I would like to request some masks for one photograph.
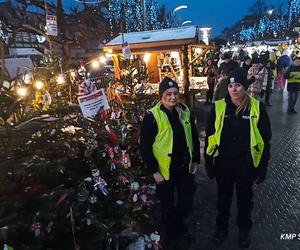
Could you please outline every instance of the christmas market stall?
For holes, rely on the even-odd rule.
[[[202,73],[206,58],[212,47],[204,43],[200,38],[203,38],[203,29],[200,29],[196,26],[182,27],[169,29],[146,31],[140,32],[124,33],[118,36],[108,43],[104,48],[107,56],[111,56],[113,60],[115,69],[115,82],[122,81],[122,77],[129,72],[123,70],[122,65],[125,60],[129,61],[140,58],[140,65],[148,75],[148,79],[144,79],[143,84],[149,88],[149,93],[155,93],[158,87],[158,83],[166,76],[170,77],[178,82],[185,97],[187,102],[189,102],[189,97],[201,91],[207,91],[206,77],[202,77]]]

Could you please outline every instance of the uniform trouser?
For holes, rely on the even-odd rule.
[[[266,88],[265,99],[265,104],[269,104],[270,97],[271,91],[272,81],[268,83]]]
[[[157,185],[157,193],[161,203],[161,229],[166,232],[167,236],[173,236],[177,232],[179,232],[185,228],[184,222],[185,218],[189,215],[193,208],[193,204],[194,184],[194,175],[188,173],[187,169],[182,167],[178,167],[175,171],[170,171],[170,181],[165,181],[161,184]],[[175,200],[174,194],[176,194],[177,199]]]
[[[207,92],[206,93],[206,101],[207,103],[211,103],[213,99],[214,89],[214,83],[210,83],[209,85],[208,83],[209,88]]]
[[[296,104],[298,97],[298,91],[290,91],[289,89],[288,94],[288,108],[289,110],[293,110]]]
[[[234,186],[235,186],[237,197],[237,225],[240,231],[248,233],[250,230],[252,225],[251,214],[253,206],[253,193],[252,188],[254,176],[254,168],[250,164],[246,163],[250,161],[245,158],[233,159],[216,159],[216,166],[217,196],[217,208],[218,212],[216,220],[216,225],[218,229],[228,230],[228,223],[230,215],[230,210],[232,199]]]

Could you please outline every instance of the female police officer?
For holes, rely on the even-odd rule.
[[[160,101],[146,113],[142,124],[140,142],[143,159],[145,164],[152,174],[157,185],[156,191],[161,202],[161,227],[165,242],[173,241],[179,234],[183,234],[186,228],[185,219],[192,210],[194,187],[194,180],[193,171],[194,167],[200,163],[200,148],[197,130],[191,117],[189,109],[186,105],[179,103],[179,88],[177,83],[166,76],[159,85],[159,89]],[[174,193],[175,189],[177,194],[177,202],[175,206]]]
[[[249,96],[246,92],[250,82],[247,78],[247,72],[243,69],[239,69],[229,74],[228,95],[224,98],[215,102],[207,122],[205,146],[205,165],[207,173],[210,178],[216,177],[217,187],[217,207],[216,230],[213,239],[214,244],[221,244],[225,239],[228,233],[228,223],[233,192],[234,184],[237,192],[237,225],[239,229],[239,236],[238,243],[240,247],[248,247],[250,243],[248,236],[252,225],[251,214],[253,206],[253,197],[252,186],[255,181],[258,184],[264,181],[270,154],[270,147],[271,131],[269,119],[264,106],[257,100]]]

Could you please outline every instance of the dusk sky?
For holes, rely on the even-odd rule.
[[[159,0],[163,5],[164,3],[168,10],[172,10],[178,6],[184,4],[188,6],[188,9],[180,9],[177,13],[181,18],[182,21],[191,20],[194,25],[211,27],[213,32],[213,36],[218,35],[225,27],[229,27],[233,25],[237,22],[244,16],[249,13],[249,7],[253,5],[257,0]],[[273,5],[277,6],[281,3],[284,3],[286,7],[289,0],[264,0],[268,7]]]
[[[184,21],[191,20],[193,25],[196,25],[200,27],[212,27],[212,36],[218,35],[225,27],[230,27],[240,20],[245,15],[249,14],[249,9],[257,0],[158,0],[159,4],[165,4],[166,8],[170,11],[179,6],[184,4],[188,6],[188,8],[179,10],[176,14],[179,16],[182,22]],[[277,6],[283,2],[286,9],[289,0],[264,0],[267,6]],[[63,0],[64,5],[69,7],[70,5],[76,4],[76,0]],[[0,0],[0,2],[5,2],[5,0]],[[50,2],[54,0],[48,0]]]

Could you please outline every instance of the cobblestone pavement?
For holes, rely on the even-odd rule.
[[[262,184],[254,187],[255,201],[253,213],[253,219],[254,223],[251,235],[251,245],[249,249],[254,250],[300,250],[300,101],[299,100],[296,109],[299,113],[295,115],[290,115],[286,113],[287,107],[287,92],[283,94],[275,90],[272,97],[272,107],[268,108],[273,133],[270,165],[266,181]],[[195,199],[195,209],[192,222],[195,232],[195,241],[185,248],[192,250],[207,250],[211,249],[230,250],[238,249],[237,244],[237,237],[238,231],[235,224],[236,208],[236,201],[234,200],[232,206],[229,236],[221,246],[215,247],[211,242],[211,238],[214,230],[216,211],[215,205],[216,199],[216,185],[215,180],[208,180],[203,165],[197,175],[197,191]],[[195,111],[195,116],[199,122],[201,143],[203,151],[204,123],[209,107],[202,104],[197,104]],[[298,239],[290,240],[283,240],[281,234],[292,234],[296,233]]]

